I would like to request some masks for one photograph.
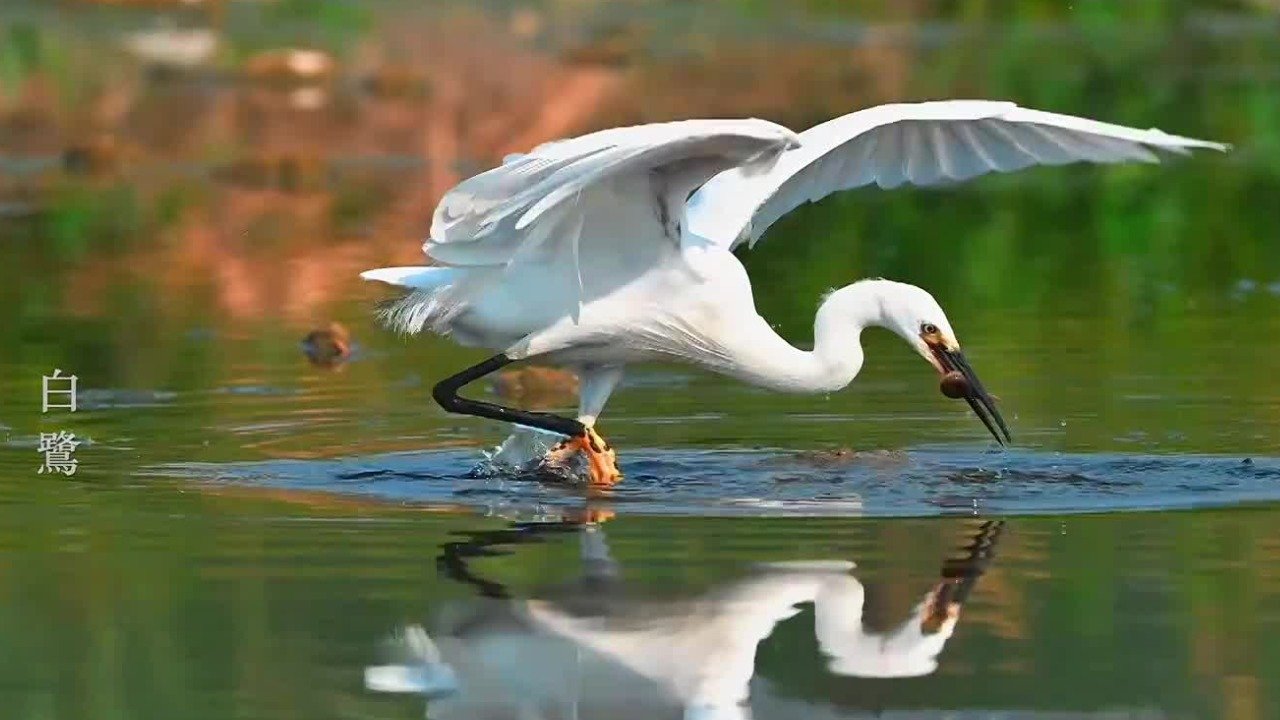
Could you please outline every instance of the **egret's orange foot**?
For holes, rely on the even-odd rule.
[[[606,441],[591,428],[587,428],[584,434],[564,440],[547,453],[546,460],[554,464],[565,465],[570,458],[579,453],[586,459],[590,485],[607,487],[617,484],[622,477],[616,463],[616,454]]]

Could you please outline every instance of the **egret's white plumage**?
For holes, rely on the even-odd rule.
[[[764,178],[732,168],[703,185],[689,201],[687,241],[707,241],[732,247],[747,240],[754,244],[775,221],[802,204],[819,200],[832,193],[874,184],[887,190],[904,185],[931,186],[959,182],[992,172],[1009,172],[1037,165],[1061,165],[1075,162],[1114,163],[1132,161],[1159,162],[1154,150],[1184,153],[1196,148],[1226,150],[1223,144],[1170,135],[1157,129],[1142,130],[1076,117],[1027,109],[1010,102],[961,100],[878,106],[830,120],[800,133],[801,146],[784,154]]]
[[[938,349],[958,346],[944,312],[927,292],[901,283],[865,280],[830,294],[817,313],[814,350],[798,350],[778,336],[756,312],[747,274],[730,250],[745,242],[754,243],[775,220],[798,206],[841,190],[874,184],[884,188],[957,182],[987,173],[1074,162],[1156,161],[1160,151],[1183,153],[1195,148],[1227,149],[1221,144],[1027,109],[1006,101],[944,101],[880,106],[839,117],[798,134],[763,120],[694,120],[612,129],[543,145],[459,184],[439,202],[424,250],[440,267],[382,268],[362,276],[413,290],[384,311],[389,325],[405,333],[429,331],[450,336],[462,344],[498,349],[514,360],[536,356],[576,367],[586,381],[580,416],[591,425],[627,363],[661,358],[689,362],[773,389],[798,392],[829,391],[849,383],[862,366],[859,332],[867,326],[885,326],[900,334],[939,369]],[[921,326],[938,328],[934,351],[921,339]]]

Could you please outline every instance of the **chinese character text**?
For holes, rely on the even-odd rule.
[[[77,375],[62,375],[60,369],[55,369],[53,376],[42,376],[42,412],[46,413],[51,409],[68,409],[74,413],[77,408]]]
[[[76,440],[74,434],[66,431],[59,431],[55,433],[40,433],[38,451],[45,455],[44,463],[39,470],[39,474],[50,473],[60,473],[67,476],[74,475],[78,468],[78,461],[72,457],[76,448],[82,441]]]

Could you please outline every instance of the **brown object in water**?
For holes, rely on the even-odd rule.
[[[971,392],[971,387],[968,381],[963,374],[957,371],[952,371],[943,375],[940,382],[940,389],[943,395],[949,398],[956,399],[961,399],[967,397]]]
[[[325,329],[317,329],[308,333],[302,341],[303,350],[310,362],[317,367],[333,368],[338,366],[350,356],[350,334],[342,324],[332,321]]]

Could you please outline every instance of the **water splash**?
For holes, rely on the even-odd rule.
[[[535,428],[515,426],[514,431],[500,444],[490,451],[483,451],[484,458],[470,473],[473,477],[488,478],[493,477],[535,475],[570,481],[583,481],[587,477],[585,461],[576,454],[566,463],[553,463],[547,460],[546,455],[562,439],[560,435]]]

